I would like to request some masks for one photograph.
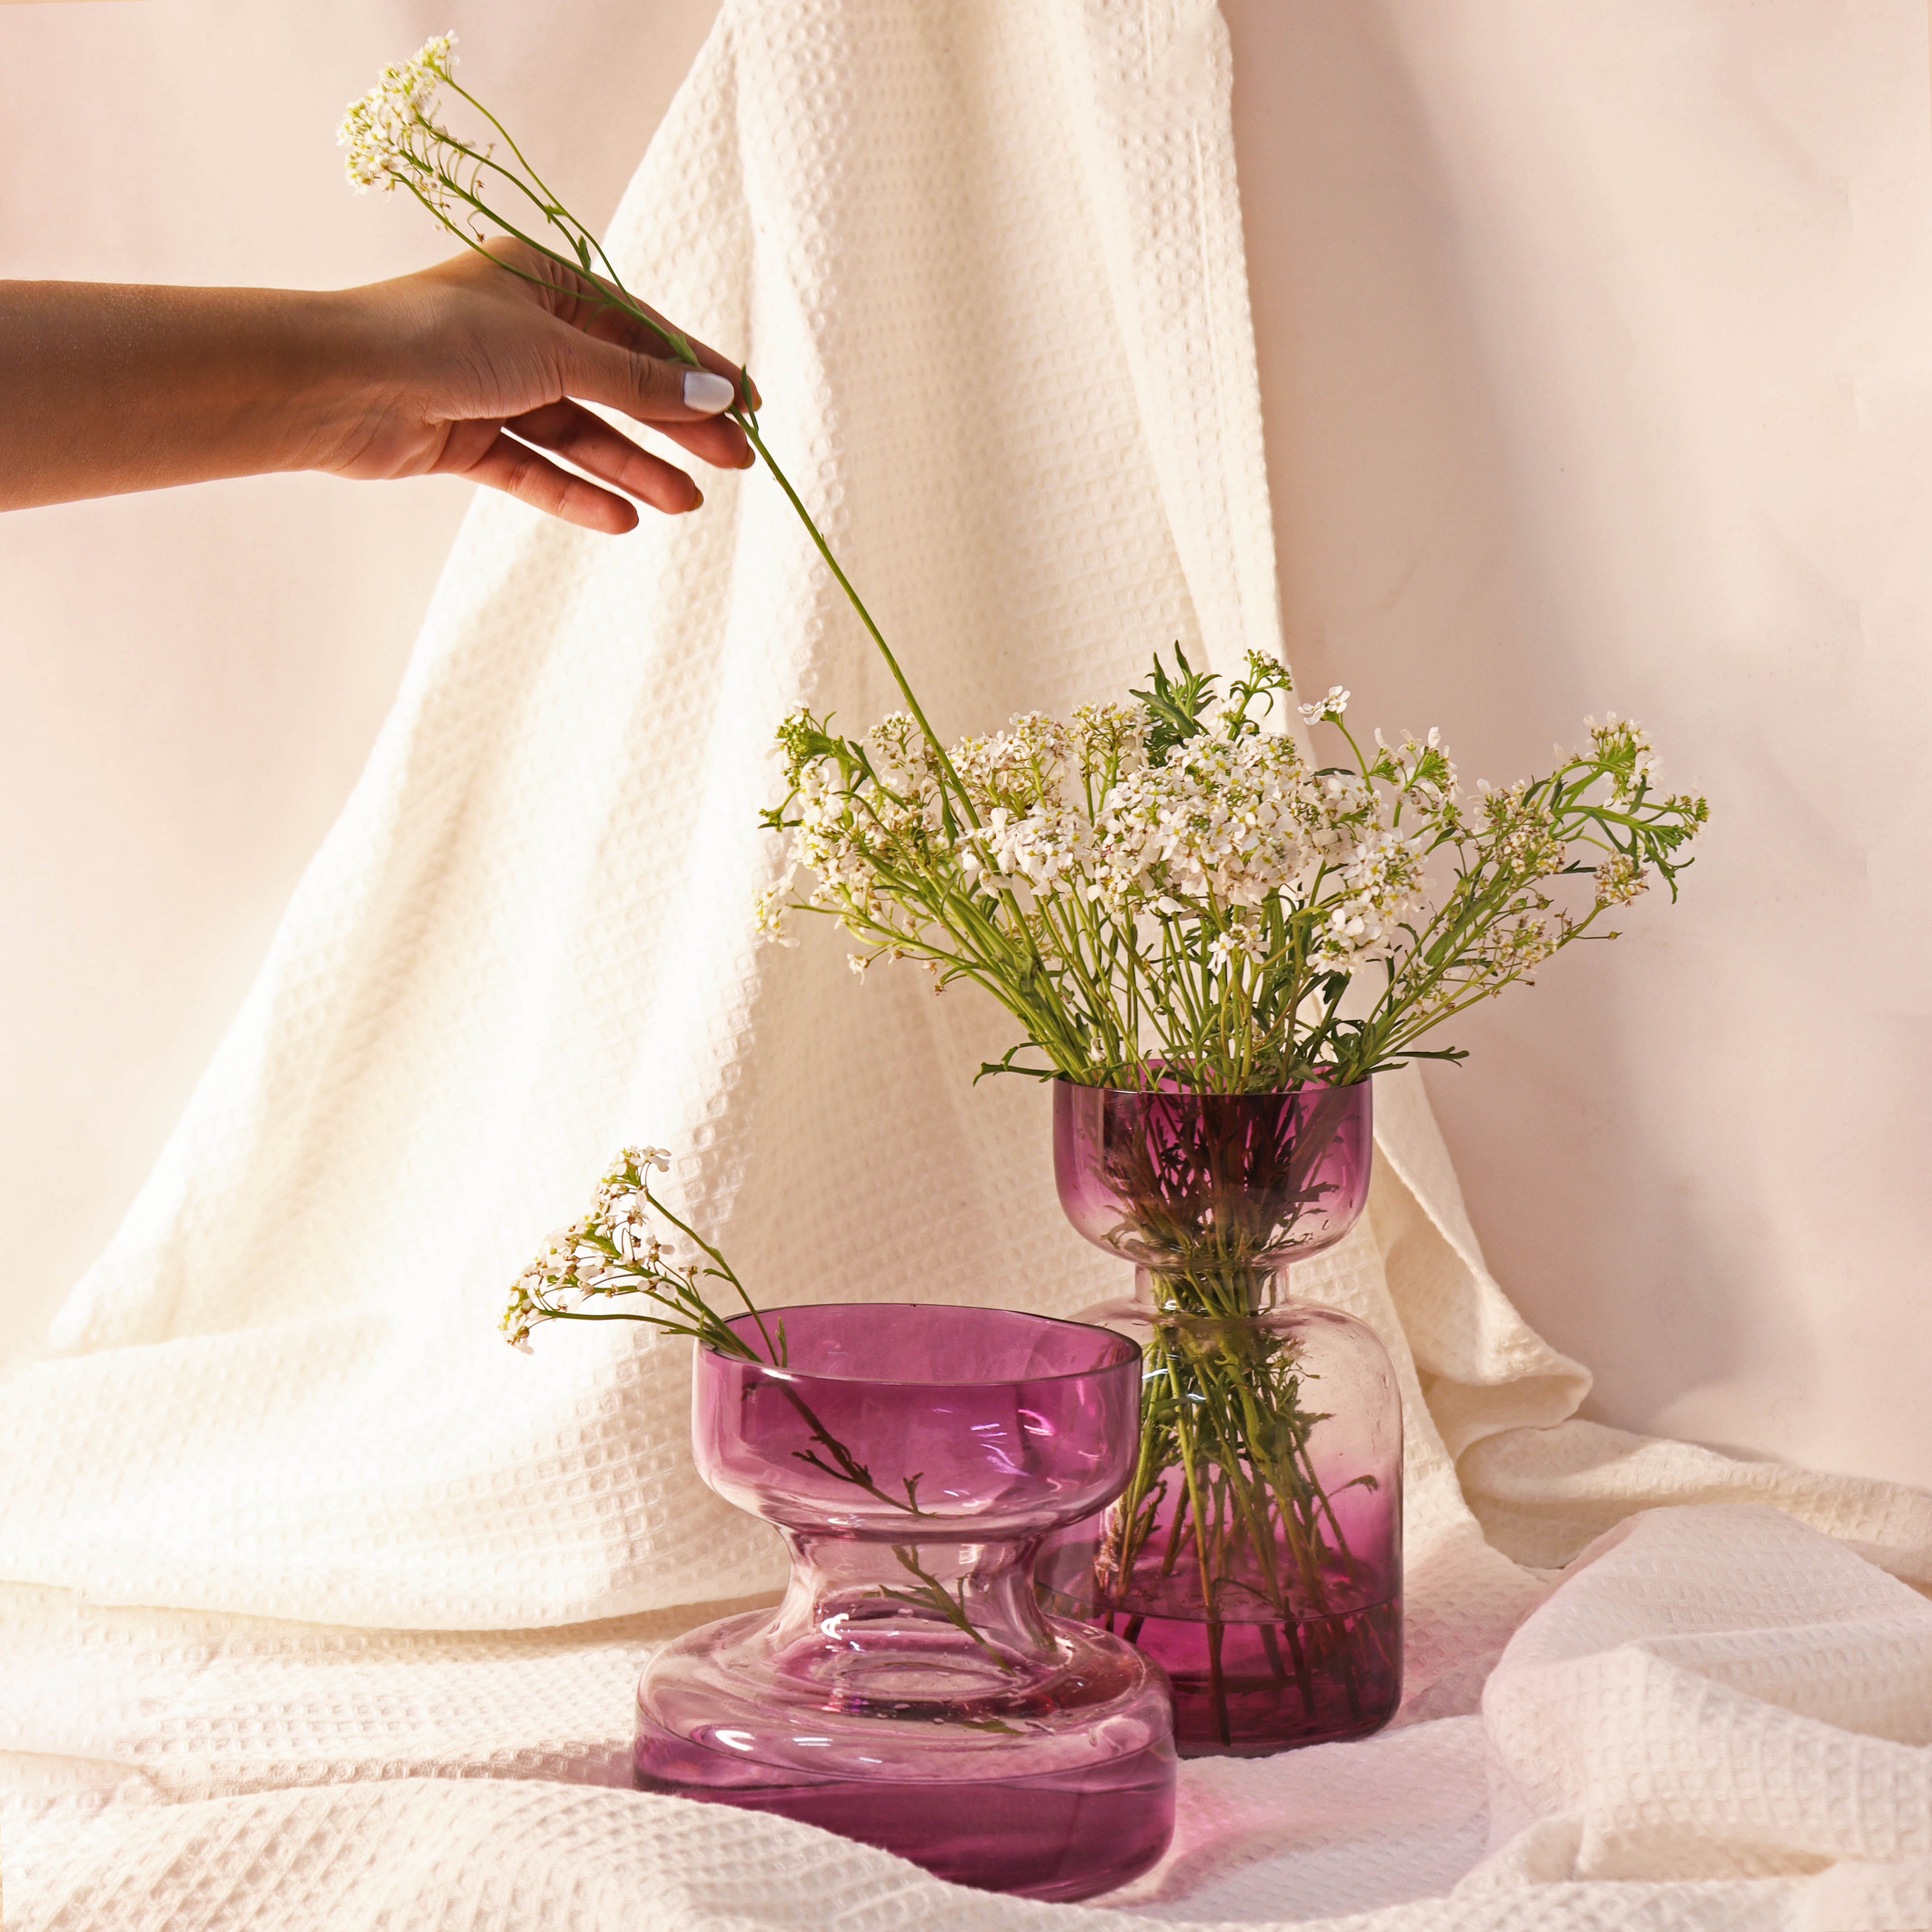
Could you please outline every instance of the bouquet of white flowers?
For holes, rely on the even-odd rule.
[[[1589,745],[1545,776],[1466,799],[1438,733],[1364,750],[1346,726],[1345,690],[1300,708],[1309,726],[1332,727],[1346,744],[1348,762],[1317,766],[1261,720],[1291,680],[1282,667],[1255,655],[1223,701],[1178,648],[1173,675],[1158,660],[1136,702],[1083,705],[1069,723],[1028,713],[1000,732],[942,748],[904,714],[852,740],[802,710],[779,728],[791,794],[766,822],[791,834],[790,870],[759,905],[762,927],[779,936],[788,909],[830,914],[863,945],[850,963],[862,975],[880,957],[922,960],[941,985],[970,979],[1008,1008],[1026,1037],[994,1071],[1034,1071],[1108,1088],[1179,1084],[1202,1092],[1276,1091],[1314,1077],[1349,1084],[1414,1056],[1460,1059],[1461,1049],[1418,1047],[1416,1041],[1478,999],[1498,993],[1660,878],[1671,888],[1707,808],[1701,798],[1658,793],[1654,755],[1634,723],[1588,721]],[[1348,1002],[1357,974],[1367,976],[1372,998]],[[1015,1056],[1030,1046],[1047,1064],[1022,1069]],[[788,897],[799,870],[814,877],[805,897]]]

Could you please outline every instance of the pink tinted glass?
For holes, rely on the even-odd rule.
[[[1154,1271],[1212,1265],[1263,1269],[1314,1254],[1343,1238],[1366,1201],[1372,1156],[1372,1082],[1336,1088],[1317,1082],[1280,1092],[1220,1095],[1166,1089],[1146,1092],[1055,1083],[1054,1119],[1055,1176],[1063,1210],[1078,1232],[1107,1251]]]
[[[1033,1567],[1044,1534],[1102,1508],[1126,1483],[1135,1453],[1140,1361],[1133,1345],[1103,1330],[998,1310],[946,1306],[834,1305],[795,1308],[736,1328],[782,1359],[755,1362],[701,1348],[696,1357],[692,1437],[699,1472],[723,1497],[780,1528],[793,1564],[784,1603],[692,1631],[658,1653],[640,1684],[634,1769],[640,1788],[785,1814],[891,1850],[957,1882],[1044,1898],[1076,1899],[1120,1885],[1157,1860],[1172,1832],[1174,1769],[1172,1696],[1162,1672],[1118,1636],[1040,1611]]]

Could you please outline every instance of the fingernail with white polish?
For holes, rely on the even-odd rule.
[[[717,413],[728,407],[735,398],[735,386],[729,379],[706,371],[689,370],[682,378],[682,398],[686,407],[708,414]]]

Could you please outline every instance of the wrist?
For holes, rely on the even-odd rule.
[[[279,329],[276,365],[263,371],[265,400],[272,415],[278,470],[342,471],[352,468],[386,402],[392,398],[400,383],[364,290],[289,292]]]

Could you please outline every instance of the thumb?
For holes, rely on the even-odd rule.
[[[737,401],[737,387],[729,377],[671,359],[647,355],[593,338],[562,324],[566,343],[563,374],[567,392],[572,397],[618,408],[635,420],[651,423],[699,422],[719,414]]]

